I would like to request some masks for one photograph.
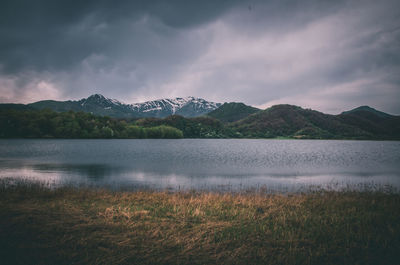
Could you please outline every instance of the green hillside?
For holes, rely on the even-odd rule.
[[[301,139],[364,139],[387,140],[400,140],[400,116],[386,115],[363,109],[358,109],[337,115],[330,115],[313,110],[291,105],[277,105],[265,110],[259,110],[252,114],[248,112],[258,110],[239,103],[227,103],[222,109],[211,114],[219,119],[209,116],[187,118],[177,115],[172,115],[165,118],[118,119],[105,116],[96,116],[92,114],[83,112],[57,112],[50,110],[34,110],[12,105],[9,109],[0,107],[0,138],[7,138],[183,138],[280,138],[278,137]],[[244,108],[244,113],[239,112],[240,108]]]
[[[339,120],[344,123],[361,129],[362,130],[367,132],[372,135],[376,138],[387,139],[400,139],[400,116],[395,116],[382,112],[376,110],[368,107],[361,107],[338,115]]]
[[[232,124],[232,129],[239,132],[245,137],[262,137],[260,138],[277,137],[309,138],[324,139],[400,139],[399,118],[396,116],[382,117],[370,112],[368,114],[368,119],[355,111],[350,114],[333,115],[325,114],[320,112],[291,105],[276,105],[271,107]]]
[[[261,110],[244,104],[242,103],[230,102],[232,103],[225,103],[217,109],[207,114],[207,116],[214,118],[226,123],[233,122],[240,120],[249,116],[250,115],[260,111]]]
[[[94,115],[89,113],[81,112],[57,112],[50,110],[32,110],[24,111],[10,109],[12,110],[0,110],[0,138],[183,138],[182,131],[166,125],[142,127],[138,126],[133,122]]]

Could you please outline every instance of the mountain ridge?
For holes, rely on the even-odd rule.
[[[180,97],[163,99],[148,101],[140,103],[126,104],[114,99],[107,98],[100,94],[94,94],[88,97],[78,100],[59,101],[51,100],[45,100],[27,104],[27,106],[37,109],[43,109],[48,108],[60,112],[72,110],[73,111],[80,111],[89,112],[97,115],[114,117],[117,118],[132,118],[155,117],[161,118],[176,114],[186,117],[195,117],[203,115],[218,108],[221,104],[190,96],[183,98]]]
[[[245,118],[251,115],[260,111],[262,110],[251,106],[245,105],[244,103],[238,102],[228,102],[230,103],[225,103],[218,108],[208,113],[207,116],[215,118],[222,121],[223,122],[228,123],[237,121]]]
[[[396,116],[380,111],[376,110],[376,109],[369,106],[363,105],[347,111],[342,112],[341,114],[349,114],[353,113],[360,112],[360,111],[373,113],[379,116],[383,117]]]
[[[64,101],[50,100],[42,100],[27,104],[17,103],[0,103],[0,109],[38,109],[49,108],[58,111],[66,111],[70,110],[77,111],[85,111],[84,106],[88,104],[94,105],[93,104],[97,103],[104,108],[109,108],[110,105],[119,106],[123,109],[133,110],[140,113],[140,109],[144,109],[148,112],[151,113],[160,109],[161,105],[171,105],[171,111],[169,115],[181,115],[180,109],[186,106],[186,104],[181,104],[191,102],[204,104],[207,107],[203,109],[203,113],[196,116],[199,116],[210,113],[223,105],[240,105],[253,110],[262,110],[240,102],[229,102],[219,103],[208,101],[204,99],[191,96],[186,97],[166,98],[159,99],[136,103],[125,103],[116,99],[108,98],[98,93],[79,100],[68,100]],[[343,112],[337,115],[356,113],[361,111],[373,113],[383,117],[394,117],[398,116],[377,110],[369,106],[364,105]],[[157,117],[157,115],[153,116],[149,115],[140,115],[136,118],[147,117]],[[153,108],[149,108],[143,107],[153,105],[157,103],[157,106]],[[280,105],[289,105],[287,104],[277,104]],[[332,116],[336,114],[328,114]],[[111,115],[112,117],[116,117],[115,115]],[[123,114],[120,118],[124,118]]]
[[[381,112],[370,107],[363,106],[335,115],[327,114],[314,110],[286,104],[275,105],[264,110],[260,110],[244,104],[235,102],[220,104],[193,97],[157,100],[133,104],[126,104],[116,100],[106,98],[98,93],[89,97],[76,101],[66,101],[62,102],[49,100],[36,102],[28,105],[16,104],[0,104],[0,124],[10,132],[14,130],[22,133],[24,127],[20,127],[20,123],[29,123],[26,127],[32,132],[45,132],[47,127],[52,128],[59,118],[50,121],[46,117],[56,115],[48,113],[46,109],[52,110],[72,120],[58,128],[53,128],[56,132],[61,129],[66,129],[65,137],[74,137],[78,135],[87,135],[84,131],[92,127],[88,127],[81,133],[68,135],[68,132],[79,131],[79,124],[72,121],[75,114],[69,110],[76,111],[78,116],[84,112],[88,112],[98,116],[108,116],[116,118],[111,120],[125,119],[125,125],[131,126],[155,127],[163,125],[173,127],[181,131],[184,138],[273,138],[280,137],[306,139],[351,139],[400,140],[400,117]],[[36,135],[40,138],[42,134],[31,133],[27,136]],[[96,129],[110,131],[105,127]],[[54,132],[46,135],[60,135]],[[100,135],[96,133],[92,135]]]
[[[373,111],[366,112],[364,108],[358,109],[356,108],[349,112],[345,112],[337,115],[327,114],[311,109],[304,109],[298,106],[283,104],[270,107],[229,125],[231,128],[237,131],[246,137],[256,137],[267,138],[280,136],[298,138],[337,139],[400,139],[400,116],[378,114]]]

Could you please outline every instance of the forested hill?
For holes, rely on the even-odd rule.
[[[144,128],[136,125],[133,121],[120,120],[102,116],[95,116],[89,113],[68,111],[59,113],[51,110],[14,110],[0,109],[0,138],[183,138],[182,131],[175,128],[163,125]]]
[[[256,113],[236,122],[230,124],[231,128],[240,133],[245,137],[258,137],[265,138],[281,136],[285,137],[300,138],[335,139],[400,139],[400,116],[395,116],[380,112],[373,109],[360,108],[337,115],[331,115],[309,109],[304,109],[300,107],[291,105],[276,105],[264,110]]]
[[[226,123],[233,122],[243,119],[249,116],[250,115],[260,111],[260,109],[249,106],[242,103],[230,102],[232,103],[225,103],[221,106],[215,110],[212,111],[207,114],[207,116],[212,117]]]
[[[162,118],[120,119],[94,115],[89,113],[68,111],[69,112],[57,112],[50,110],[36,110],[26,109],[22,106],[12,106],[12,109],[0,108],[0,138],[183,138],[274,138],[278,137],[302,139],[353,139],[400,140],[400,116],[395,116],[365,107],[358,108],[338,115],[330,115],[313,110],[291,105],[277,105],[265,110],[260,110],[238,103],[229,103],[221,106],[221,110],[213,112],[206,116],[187,118],[177,115],[173,115]]]

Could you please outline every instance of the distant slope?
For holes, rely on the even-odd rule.
[[[364,131],[367,132],[377,138],[388,139],[400,139],[400,116],[396,116],[385,113],[366,106],[363,106],[352,110],[344,112],[337,116],[342,122],[355,127],[359,128]]]
[[[383,118],[393,117],[394,116],[387,113],[380,111],[377,110],[368,106],[362,106],[358,107],[349,111],[346,111],[341,114],[359,114],[366,115],[361,113],[371,113],[375,115]]]
[[[240,120],[249,116],[250,115],[260,111],[261,110],[244,104],[242,103],[230,102],[232,103],[225,103],[214,111],[208,113],[207,116],[212,117],[219,120],[223,122],[234,122]]]
[[[58,112],[73,111],[80,111],[92,113],[96,115],[107,116],[121,118],[160,117],[158,118],[166,117],[170,115],[177,114],[187,117],[194,117],[203,115],[218,108],[221,104],[221,103],[210,102],[200,98],[191,97],[168,99],[163,99],[133,104],[125,104],[117,100],[107,98],[99,94],[95,94],[78,101],[60,101],[46,100],[28,104],[29,107],[36,109],[43,109],[48,108]]]
[[[388,132],[386,127],[382,127],[374,131],[366,129],[370,125],[361,126],[362,120],[352,113],[349,119],[348,114],[332,115],[325,114],[314,110],[306,109],[297,106],[289,105],[277,105],[263,111],[257,113],[237,122],[232,124],[232,128],[238,131],[246,137],[276,137],[280,136],[284,137],[307,138],[340,139],[382,139],[400,139],[400,131],[395,129]],[[398,119],[393,119],[391,123],[398,123]]]
[[[29,104],[27,105],[35,109],[45,109],[47,108],[58,112],[75,111],[81,111],[91,113],[95,115],[114,117],[121,118],[134,118],[138,116],[135,112],[134,114],[131,109],[126,105],[116,100],[106,98],[100,94],[96,94],[83,99],[76,101],[63,101],[45,100]]]

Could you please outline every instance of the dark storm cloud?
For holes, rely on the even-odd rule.
[[[166,25],[175,28],[185,28],[204,23],[213,19],[230,7],[236,1],[185,1],[181,0],[169,1],[108,1],[104,0],[84,1],[64,1],[46,0],[30,1],[12,0],[3,2],[0,11],[0,35],[2,40],[0,44],[0,61],[3,67],[3,71],[11,73],[17,72],[24,68],[36,70],[56,70],[70,67],[78,63],[90,54],[106,52],[115,48],[115,43],[125,41],[129,34],[129,24],[134,22],[146,16],[153,16]]]
[[[393,113],[400,114],[400,15],[400,3],[396,0],[371,1],[345,0],[333,1],[301,0],[262,1],[258,0],[203,1],[49,1],[14,1],[2,1],[0,13],[0,102],[29,102],[47,98],[60,99],[81,98],[93,93],[102,93],[107,96],[130,102],[166,97],[194,95],[217,101],[240,101],[253,105],[264,107],[279,103],[290,103],[333,113],[365,104]]]

